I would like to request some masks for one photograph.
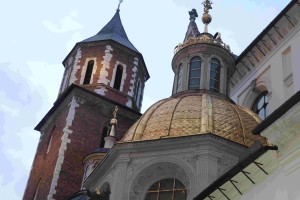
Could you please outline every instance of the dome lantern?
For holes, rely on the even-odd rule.
[[[235,63],[234,56],[231,51],[229,46],[222,41],[221,37],[221,33],[218,32],[214,35],[207,32],[207,25],[211,22],[212,18],[209,13],[209,10],[212,9],[212,1],[206,0],[202,3],[204,6],[204,12],[202,17],[202,21],[204,24],[204,32],[200,33],[195,22],[195,17],[198,16],[196,9],[193,9],[189,12],[190,16],[190,22],[184,41],[175,48],[175,54],[172,61],[172,68],[175,74],[175,76],[172,95],[182,92],[201,90],[207,90],[219,93],[229,97],[229,78],[235,70]]]
[[[204,9],[202,20],[205,26],[203,34],[199,32],[197,25],[195,21],[198,15],[196,9],[192,9],[189,13],[190,17],[190,22],[183,43],[178,45],[175,50],[175,54],[172,61],[172,68],[175,74],[172,96],[156,103],[149,108],[143,115],[127,132],[121,142],[130,142],[152,140],[177,137],[194,136],[208,134],[215,135],[245,146],[249,147],[257,141],[267,146],[266,138],[259,136],[254,136],[251,131],[256,126],[261,122],[261,119],[249,109],[236,105],[229,97],[229,78],[235,70],[235,63],[234,56],[231,52],[229,46],[223,43],[220,32],[213,35],[207,32],[207,26],[212,20],[208,10],[212,9],[210,0],[203,1]]]

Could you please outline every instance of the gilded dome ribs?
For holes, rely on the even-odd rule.
[[[174,114],[177,108],[177,107],[181,101],[182,101],[183,97],[179,99],[172,113],[172,114],[169,127],[168,132],[168,136],[170,136],[171,125],[172,125]]]
[[[238,117],[238,119],[240,123],[242,130],[243,138],[243,142],[246,146],[247,145],[245,139],[246,138],[244,125],[242,119],[241,121],[241,117],[238,111],[237,112],[237,108],[230,103],[228,102],[229,105],[232,106]]]
[[[154,105],[149,108],[140,119],[138,122],[137,126],[136,126],[134,131],[133,138],[135,140],[141,140],[145,129],[148,122],[152,115],[158,107],[162,105],[165,101],[166,100],[161,100]],[[141,124],[144,119],[145,117],[146,122],[143,124]]]
[[[232,104],[224,98],[211,93],[204,92],[202,93],[193,93],[186,95],[168,98],[158,102],[148,109],[137,123],[138,124],[132,126],[124,136],[123,141],[157,140],[155,139],[194,135],[198,135],[210,133],[249,147],[256,141],[259,141],[264,144],[267,144],[266,139],[260,136],[253,136],[251,130],[259,123],[258,117],[252,111],[246,110],[242,107]]]

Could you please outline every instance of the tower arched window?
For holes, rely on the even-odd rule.
[[[176,179],[168,178],[169,179],[164,179],[157,182],[152,185],[148,190],[145,197],[145,200],[160,199],[179,200],[186,200],[187,196],[186,188],[185,187],[180,181]]]
[[[114,86],[113,87],[118,90],[120,90],[121,83],[122,79],[123,72],[123,68],[120,64],[119,66],[118,64],[115,76]]]
[[[214,58],[211,59],[210,74],[210,84],[209,86],[210,90],[217,92],[221,91],[220,90],[220,61],[218,59]]]
[[[49,140],[48,141],[46,154],[48,154],[50,150],[53,138],[55,129],[56,129],[56,125],[54,125],[50,133]]]
[[[189,89],[200,89],[200,85],[201,69],[201,58],[197,56],[197,57],[192,58],[190,62],[189,77]]]
[[[37,200],[38,198],[38,194],[41,181],[41,178],[40,178],[36,186],[35,192],[34,195],[33,200]]]
[[[136,103],[139,95],[140,84],[140,81],[137,81],[137,84],[135,92],[135,97]]]
[[[261,119],[265,119],[269,114],[268,108],[269,100],[268,93],[269,92],[265,91],[263,92],[258,96],[253,105],[253,111],[260,116]]]
[[[183,91],[182,90],[182,86],[183,72],[183,68],[182,64],[180,64],[178,69],[178,73],[177,88],[177,92]]]
[[[90,82],[93,70],[94,64],[94,60],[90,60],[92,61],[89,61],[87,66],[85,75],[83,84],[90,84]]]

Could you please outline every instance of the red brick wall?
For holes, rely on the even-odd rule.
[[[83,176],[83,171],[82,159],[96,149],[100,147],[100,143],[104,126],[110,121],[115,106],[113,103],[101,99],[97,104],[93,101],[86,100],[84,104],[80,104],[75,110],[75,117],[72,124],[72,126],[68,128],[74,132],[68,136],[71,141],[67,146],[67,149],[64,154],[65,155],[62,167],[60,172],[54,200],[66,199],[76,192],[80,190]],[[54,119],[52,125],[48,127],[39,145],[36,157],[34,161],[33,167],[24,196],[24,199],[33,199],[36,186],[40,177],[42,181],[39,187],[38,199],[46,199],[50,190],[54,169],[57,161],[58,151],[61,145],[61,139],[66,122],[69,106],[67,106],[63,112],[59,113],[58,117]],[[141,115],[120,108],[117,116],[118,122],[116,129],[116,136],[119,141],[129,128]],[[45,153],[47,150],[47,145],[50,138],[50,133],[54,124],[56,124],[56,128],[54,132],[54,136],[51,143],[51,148],[48,154],[45,157]]]
[[[39,186],[38,193],[38,199],[43,199],[42,196],[46,198],[49,192],[55,166],[58,155],[58,151],[61,144],[61,138],[63,131],[62,131],[65,126],[66,122],[66,118],[68,114],[68,107],[65,107],[53,121],[49,124],[44,133],[38,145],[36,153],[28,181],[23,198],[26,200],[30,200],[34,198],[35,193],[38,182],[41,179]],[[51,143],[50,151],[46,154],[51,135],[52,130],[54,125],[56,125],[55,129],[52,133],[53,137]]]

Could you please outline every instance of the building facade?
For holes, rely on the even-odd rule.
[[[286,7],[257,37],[239,56],[234,55],[227,44],[223,42],[220,33],[210,34],[207,27],[213,19],[208,10],[212,9],[212,1],[205,0],[202,18],[204,28],[201,32],[194,20],[199,16],[195,8],[189,12],[190,22],[183,42],[176,46],[171,68],[175,74],[171,97],[159,101],[151,106],[142,116],[139,112],[142,104],[144,87],[149,75],[142,55],[129,40],[121,22],[119,10],[102,30],[94,36],[76,44],[63,62],[65,70],[58,98],[54,105],[35,129],[42,133],[23,199],[70,199],[133,200],[170,199],[175,200],[210,199],[280,199],[295,200],[300,199],[299,187],[300,169],[300,131],[300,56],[300,0],[292,0]]]

